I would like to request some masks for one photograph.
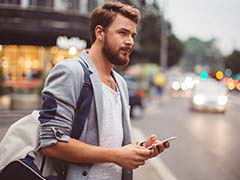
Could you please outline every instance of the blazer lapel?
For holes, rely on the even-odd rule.
[[[103,95],[101,81],[99,77],[98,73],[94,65],[88,55],[86,51],[83,51],[81,54],[80,58],[86,63],[89,69],[92,73],[90,76],[90,79],[93,87],[93,91],[95,103],[97,116],[98,130],[99,135],[99,139],[100,141],[102,125],[103,104],[103,100],[102,93]]]
[[[91,83],[92,81],[93,90],[94,94],[95,102],[97,117],[98,127],[99,137],[101,136],[102,122],[103,106],[102,87],[101,82],[100,80],[97,72],[94,72],[90,77]]]

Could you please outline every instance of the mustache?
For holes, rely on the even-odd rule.
[[[130,54],[132,52],[133,48],[129,46],[124,46],[126,47],[122,47],[119,49],[126,51],[128,51]]]

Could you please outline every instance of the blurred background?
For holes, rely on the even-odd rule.
[[[175,135],[179,137],[168,151],[161,157],[172,175],[173,179],[196,180],[203,180],[208,179],[215,180],[240,180],[240,174],[238,170],[240,166],[240,158],[237,152],[240,147],[240,141],[238,141],[239,118],[240,96],[240,38],[239,34],[240,26],[239,15],[240,2],[236,0],[223,1],[223,0],[203,1],[186,0],[182,1],[174,0],[120,0],[123,2],[139,8],[142,14],[142,18],[138,28],[138,33],[130,64],[126,67],[115,69],[123,75],[128,85],[131,110],[132,123],[134,127],[138,128],[148,135],[154,133],[160,137],[165,137]],[[41,92],[45,77],[56,63],[67,58],[77,58],[82,50],[89,47],[89,13],[95,8],[108,0],[0,0],[0,137],[2,138],[10,124],[33,109],[39,109],[41,102]],[[160,179],[166,179],[163,175]]]

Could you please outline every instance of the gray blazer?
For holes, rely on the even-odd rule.
[[[57,64],[51,71],[46,79],[44,88],[42,93],[43,101],[39,119],[41,123],[40,136],[41,148],[55,144],[59,141],[63,141],[67,142],[70,138],[71,126],[74,115],[74,109],[76,108],[76,104],[79,97],[82,86],[84,73],[80,63],[75,60],[64,60]],[[85,62],[92,73],[90,76],[93,88],[94,96],[89,116],[87,120],[83,131],[81,135],[80,140],[92,145],[99,145],[99,140],[101,136],[102,120],[103,109],[102,88],[100,79],[96,69],[86,51],[82,51],[80,58],[83,62]],[[129,107],[128,92],[126,84],[122,77],[116,72],[112,70],[112,74],[116,81],[120,92],[122,104],[122,118],[124,136],[123,145],[130,144],[131,140],[130,124]],[[85,180],[92,164],[69,164],[67,176],[66,180]],[[122,180],[132,180],[132,170],[123,169],[123,173]]]

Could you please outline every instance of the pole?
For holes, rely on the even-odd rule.
[[[160,5],[161,9],[160,7],[161,23],[161,32],[160,39],[161,37],[160,42],[161,42],[160,51],[160,64],[163,72],[165,72],[167,69],[168,53],[168,28],[167,21],[165,19],[164,14],[166,3],[165,5],[166,1],[164,0],[163,0],[161,4]]]

